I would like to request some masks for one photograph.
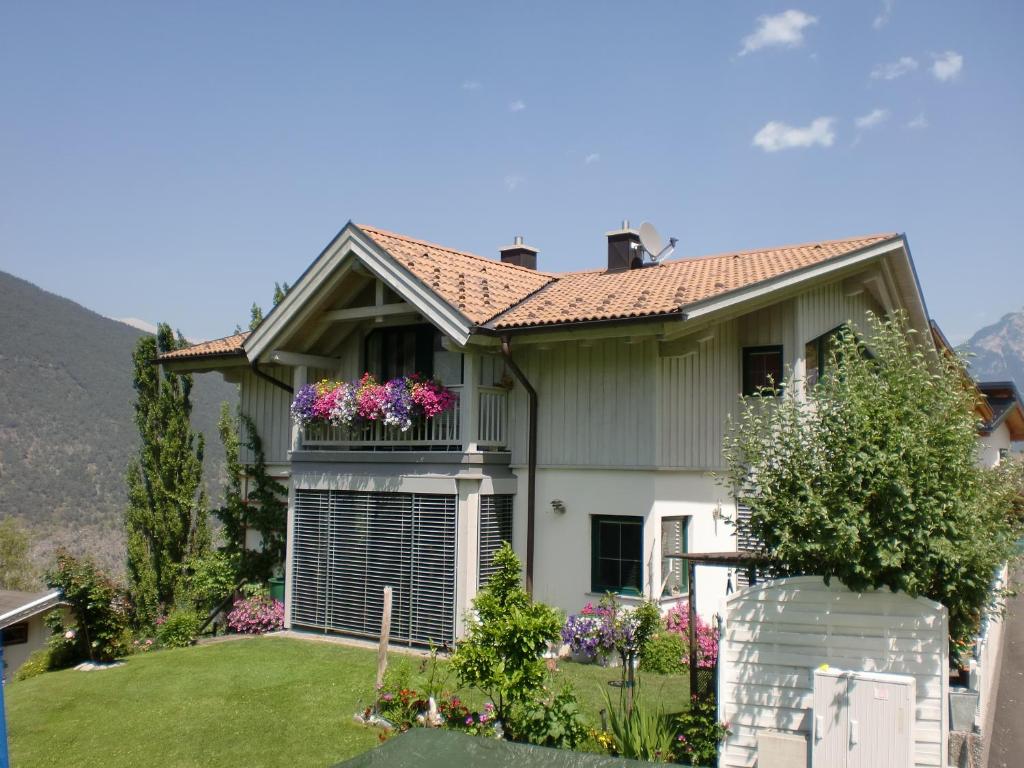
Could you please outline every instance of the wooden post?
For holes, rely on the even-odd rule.
[[[383,592],[383,607],[378,655],[376,682],[376,687],[378,691],[382,688],[387,667],[387,650],[389,642],[392,604],[392,587],[385,586]]]
[[[695,576],[695,564],[692,560],[687,562],[688,574],[688,619],[689,665],[691,699],[699,693],[697,666],[698,659],[696,633],[696,599]]]

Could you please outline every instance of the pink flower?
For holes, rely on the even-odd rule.
[[[72,629],[68,629],[64,634],[65,639],[70,641],[75,639],[76,635],[75,631]]]
[[[466,725],[472,725],[473,721],[473,717],[470,715],[466,717],[465,722]]]

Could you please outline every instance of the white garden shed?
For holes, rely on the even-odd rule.
[[[814,671],[824,665],[854,673],[882,673],[912,677],[915,700],[912,749],[914,766],[945,766],[948,729],[948,619],[945,607],[933,601],[887,590],[854,593],[836,580],[827,586],[819,575],[770,580],[730,595],[724,602],[719,668],[720,714],[733,731],[723,746],[720,765],[729,768],[770,767],[770,753],[805,754],[804,760],[785,764],[811,765],[811,746],[814,735]],[[851,746],[850,765],[857,764],[855,744]]]

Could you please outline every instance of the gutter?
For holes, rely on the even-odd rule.
[[[538,422],[537,403],[538,399],[536,391],[512,356],[510,342],[508,335],[502,337],[501,345],[502,354],[515,377],[527,392],[529,405],[527,490],[527,539],[525,584],[528,595],[533,598],[534,553],[536,498],[537,438]]]
[[[291,395],[294,394],[293,387],[277,379],[263,371],[259,368],[259,364],[257,360],[252,360],[250,363],[250,367],[254,374],[258,377],[287,392]]]

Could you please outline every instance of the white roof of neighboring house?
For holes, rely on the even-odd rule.
[[[59,590],[55,590],[47,592],[28,592],[8,590],[0,590],[0,629],[4,628],[51,609],[62,602]]]

